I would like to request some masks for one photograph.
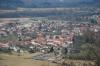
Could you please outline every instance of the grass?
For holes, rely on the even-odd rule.
[[[22,56],[12,55],[4,54],[0,54],[0,58],[3,57],[1,58],[5,60],[0,60],[0,66],[43,66],[41,65],[45,66],[49,66],[47,65],[52,66],[57,66],[57,64],[46,62],[48,61],[40,61],[31,59],[31,56],[34,56],[31,54],[26,54]]]
[[[11,34],[13,35],[4,36],[0,36],[0,41],[7,41],[14,40],[18,40],[18,39],[17,35]]]
[[[39,54],[38,53],[30,54],[26,53],[21,56],[19,56],[16,54],[11,55],[7,54],[0,54],[0,59],[1,57],[0,62],[0,66],[62,66],[60,65],[59,64],[60,63],[62,62],[58,62],[58,64],[57,64],[55,63],[51,63],[47,61],[42,61],[30,59],[33,57],[31,56],[35,56]],[[68,59],[64,61],[66,62],[64,63],[70,64],[68,65],[73,64],[75,65],[73,66],[83,66],[83,64],[88,64],[86,65],[92,64],[92,66],[95,66],[95,62],[94,61],[82,60],[72,60]]]

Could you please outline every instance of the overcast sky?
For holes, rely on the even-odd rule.
[[[39,2],[39,1],[42,2],[65,2],[70,3],[77,2],[81,2],[86,1],[84,2],[94,1],[92,0],[20,0],[23,1],[25,3],[26,3]]]
[[[49,7],[48,3],[49,5],[50,3],[50,7],[53,6],[61,6],[59,5],[64,6],[65,6],[65,4],[71,5],[78,4],[78,1],[80,3],[81,2],[92,2],[93,1],[94,4],[95,2],[95,1],[99,2],[100,0],[4,0],[0,0],[0,7],[18,7],[23,6],[27,7],[25,6],[31,7],[29,6],[40,7],[46,7],[44,6],[48,7],[47,6]],[[85,3],[83,3],[83,4],[84,4]]]

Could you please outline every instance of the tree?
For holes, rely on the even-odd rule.
[[[100,66],[100,48],[94,45],[93,47],[95,55],[96,55],[97,63],[96,61],[97,66]]]
[[[92,59],[97,56],[95,55],[94,50],[92,44],[83,44],[81,47],[81,54],[83,58],[84,56],[84,59],[92,60]]]
[[[96,57],[97,62],[97,66],[100,66],[100,62],[99,64],[100,60],[100,32],[95,33],[90,31],[87,35],[88,40],[89,38],[88,43],[90,42],[89,46],[90,45],[89,47],[90,47],[90,50],[88,53],[90,54],[90,52],[94,54]],[[92,44],[91,45],[91,43],[92,43]],[[89,48],[88,48],[88,49],[89,49]]]
[[[95,44],[96,46],[100,47],[100,35],[97,35],[96,37]]]
[[[61,49],[62,57],[65,57],[67,55],[68,49],[65,47],[64,47]]]
[[[95,32],[92,31],[88,29],[87,30],[83,32],[83,39],[84,39],[86,43],[94,43],[95,41],[95,36],[96,38]]]
[[[97,24],[97,21],[95,19],[91,19],[91,23],[93,24]]]
[[[50,52],[53,52],[54,50],[54,48],[52,46],[50,49]]]

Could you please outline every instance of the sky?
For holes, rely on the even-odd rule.
[[[34,2],[38,3],[39,2],[43,2],[56,3],[72,3],[85,2],[90,2],[94,0],[20,0],[25,4],[29,4],[30,5]]]
[[[34,6],[39,7],[37,6],[42,7],[44,7],[51,6],[49,7],[54,6],[58,6],[59,8],[59,5],[64,6],[66,5],[64,4],[68,4],[71,5],[83,2],[91,2],[96,1],[100,2],[100,0],[0,0],[0,7],[20,7],[24,6],[27,7]]]
[[[70,2],[68,3],[73,2],[84,2],[82,1],[89,2],[94,0],[20,0],[23,1],[25,3],[32,3],[33,1],[36,2],[40,1],[43,2]]]
[[[4,2],[5,3],[7,1],[7,2],[16,1],[16,2],[20,1],[26,4],[30,4],[34,2],[36,3],[41,2],[41,3],[44,2],[54,3],[59,2],[71,3],[84,2],[90,2],[94,0],[92,0],[0,0],[0,2]]]

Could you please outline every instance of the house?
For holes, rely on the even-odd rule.
[[[0,30],[0,36],[7,36],[8,35],[6,31],[4,30]]]
[[[31,40],[31,44],[34,45],[41,45],[39,43],[34,40]]]
[[[9,47],[9,43],[7,42],[0,42],[0,48],[8,48]]]

